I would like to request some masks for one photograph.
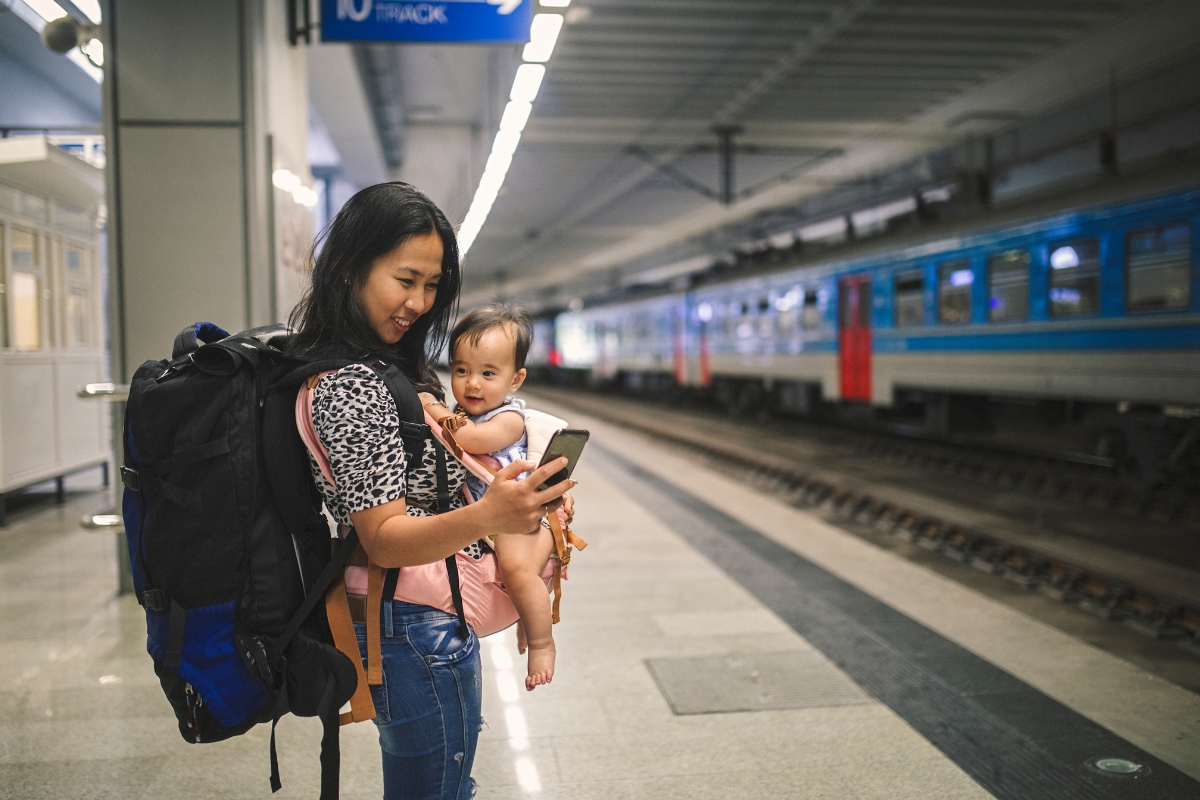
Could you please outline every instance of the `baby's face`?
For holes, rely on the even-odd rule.
[[[450,366],[452,378],[451,385],[453,394],[459,406],[472,416],[480,415],[502,405],[507,395],[520,387],[526,375],[526,369],[515,369],[515,339],[512,332],[506,329],[492,329],[487,331],[473,344],[466,336],[459,341]]]

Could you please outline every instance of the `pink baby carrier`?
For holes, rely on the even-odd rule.
[[[351,704],[351,711],[342,715],[342,724],[374,718],[374,710],[367,687],[383,682],[378,625],[367,625],[368,664],[363,671],[349,612],[348,594],[367,596],[367,620],[378,619],[382,598],[384,570],[369,560],[360,545],[347,563],[343,581],[336,582],[326,595],[326,611],[335,642],[359,669],[359,685]],[[518,621],[518,613],[502,586],[495,555],[489,548],[479,560],[459,551],[455,556],[465,619],[481,638],[506,628]],[[394,599],[456,613],[446,563],[442,561],[399,569]],[[581,549],[587,545],[566,526],[565,515],[550,515],[546,523],[554,535],[555,549],[541,576],[554,591],[553,622],[559,622],[559,601],[572,546]],[[300,435],[328,483],[336,485],[325,448],[316,433],[312,416],[313,392],[318,380],[329,372],[311,376],[301,388],[296,400],[296,419]],[[467,469],[490,485],[494,471],[460,447],[426,411],[425,420],[436,440]],[[339,538],[349,534],[348,526],[339,526]],[[468,503],[473,501],[464,484],[463,493]]]

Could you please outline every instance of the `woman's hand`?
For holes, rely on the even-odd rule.
[[[420,401],[423,407],[430,405],[439,405],[444,406],[444,403],[431,393],[429,392],[419,392],[418,395]]]
[[[488,534],[526,534],[537,530],[542,517],[559,506],[560,498],[575,485],[574,481],[566,480],[540,491],[536,488],[546,480],[567,467],[568,461],[565,456],[536,469],[536,463],[525,461],[515,461],[499,471],[481,500],[475,505],[482,512],[486,509],[488,522]],[[517,480],[517,476],[529,469],[534,469],[524,480]]]

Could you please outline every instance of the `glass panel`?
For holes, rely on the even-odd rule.
[[[1168,310],[1186,308],[1190,303],[1190,282],[1191,252],[1190,231],[1187,225],[1177,225],[1171,227],[1136,231],[1129,234],[1127,240],[1127,310],[1134,311]]]
[[[28,272],[13,272],[10,283],[13,299],[13,316],[12,345],[17,350],[36,350],[41,348],[40,293],[40,281],[38,277]]]
[[[1100,272],[1098,240],[1093,238],[1052,243],[1050,247],[1049,298],[1050,313],[1052,317],[1070,317],[1096,315],[1099,310],[1099,290]]]
[[[816,289],[807,289],[804,295],[803,305],[801,313],[801,327],[806,330],[810,330],[818,328],[820,324],[820,312],[818,306],[818,294]]]
[[[88,290],[80,287],[73,287],[68,291],[66,314],[68,345],[73,346],[86,346],[91,344],[90,295]]]
[[[971,294],[974,277],[969,261],[960,260],[941,264],[938,268],[938,310],[939,322],[957,324],[971,322]]]
[[[922,271],[917,270],[900,273],[895,277],[894,306],[895,325],[899,327],[924,325],[924,276]]]
[[[1024,250],[1011,250],[989,256],[987,264],[989,285],[989,320],[993,322],[1018,321],[1027,320],[1029,316],[1029,279],[1031,256],[1029,252]]]
[[[35,234],[17,229],[9,229],[9,252],[13,271],[8,278],[8,290],[11,295],[11,326],[8,338],[10,346],[18,350],[37,350],[42,346],[41,335],[41,279],[34,273],[39,267],[38,241]]]
[[[82,248],[68,243],[65,250],[65,267],[67,277],[71,279],[80,279],[82,280],[87,278],[85,259],[85,252]]]
[[[20,230],[10,229],[12,267],[16,270],[34,271],[38,265],[37,261],[36,238],[34,234]]]
[[[58,318],[56,305],[57,301],[54,295],[55,280],[54,271],[51,269],[46,271],[46,287],[43,292],[46,303],[44,308],[47,318],[46,328],[48,333],[47,345],[53,347],[59,344]],[[63,245],[61,241],[54,241],[45,239],[45,246],[50,254],[50,264],[57,265],[61,260],[63,253]]]

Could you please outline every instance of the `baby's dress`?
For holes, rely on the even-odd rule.
[[[496,463],[489,462],[488,466],[498,470],[515,461],[524,459],[527,454],[527,437],[523,429],[519,441],[486,456]],[[520,414],[523,421],[525,417],[525,402],[510,395],[499,407],[480,415],[467,417],[474,423],[479,424],[485,422],[504,412],[515,412]],[[486,490],[488,484],[468,472],[466,480],[468,489],[475,500],[480,499]]]

